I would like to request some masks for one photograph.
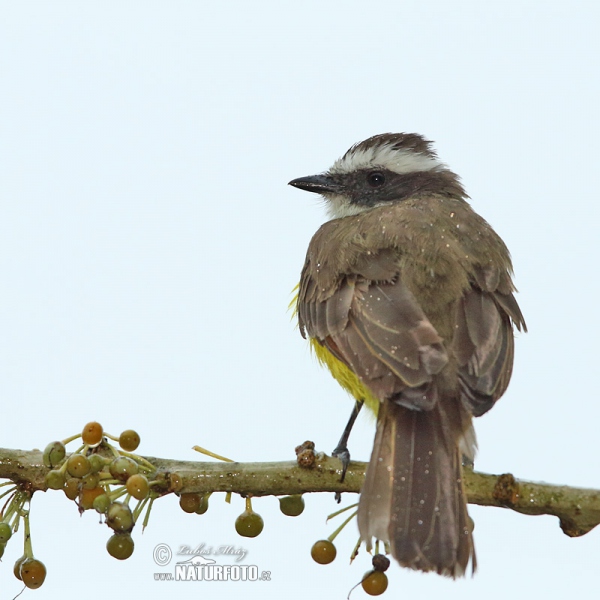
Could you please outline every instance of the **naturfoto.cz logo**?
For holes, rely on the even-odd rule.
[[[203,553],[209,553],[203,547],[200,551],[205,550],[202,554],[194,554],[188,560],[177,562],[174,566],[174,572],[154,573],[154,580],[160,581],[270,581],[271,577],[270,571],[259,572],[257,565],[224,565],[216,564],[216,560],[207,557]],[[166,566],[171,560],[173,555],[170,548],[165,544],[160,544],[155,548],[153,558],[157,565]],[[223,552],[221,547],[219,554],[235,554],[239,560],[241,552]],[[187,552],[180,552],[177,554],[191,554],[187,548]]]

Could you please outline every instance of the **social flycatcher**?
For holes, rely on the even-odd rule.
[[[515,298],[510,255],[504,243],[485,220],[472,210],[458,177],[439,160],[430,143],[418,134],[379,134],[353,146],[324,174],[294,179],[289,185],[324,196],[330,218],[316,233],[310,243],[299,286],[297,309],[301,334],[309,337],[318,357],[347,391],[378,414],[374,446],[359,501],[358,522],[361,538],[370,550],[373,538],[388,544],[394,557],[404,567],[455,577],[464,575],[470,561],[474,572],[476,560],[462,477],[462,455],[473,460],[476,446],[471,417],[485,414],[505,392],[511,376],[514,350],[513,326],[526,331],[526,325]]]

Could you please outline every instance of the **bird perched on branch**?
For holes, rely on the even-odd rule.
[[[486,413],[506,390],[512,373],[514,348],[513,327],[527,331],[524,318],[515,299],[510,255],[505,245],[488,223],[471,208],[458,176],[439,160],[429,141],[417,134],[379,134],[353,146],[324,174],[294,179],[289,185],[324,196],[330,219],[318,230],[310,242],[299,285],[297,311],[301,334],[309,338],[317,356],[344,388],[378,415],[374,445],[359,503],[358,522],[361,538],[370,550],[373,539],[386,543],[399,564],[456,578],[477,565],[462,479],[462,457],[473,461],[476,443],[471,418]],[[344,444],[336,450],[348,462]]]

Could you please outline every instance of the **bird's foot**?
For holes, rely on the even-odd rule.
[[[347,447],[338,445],[332,452],[332,456],[339,459],[342,464],[342,473],[340,481],[341,482],[345,481],[345,477],[350,461],[350,453]]]

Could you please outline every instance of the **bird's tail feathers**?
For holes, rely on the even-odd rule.
[[[466,499],[462,478],[461,454],[474,455],[474,436],[470,419],[458,402],[445,402],[442,398],[430,411],[415,411],[390,401],[384,402],[380,408],[374,446],[359,504],[358,521],[361,537],[370,549],[373,538],[388,544],[392,554],[402,566],[424,571],[432,571],[454,578],[464,575],[470,562],[474,573],[476,565],[471,522],[467,512]]]

